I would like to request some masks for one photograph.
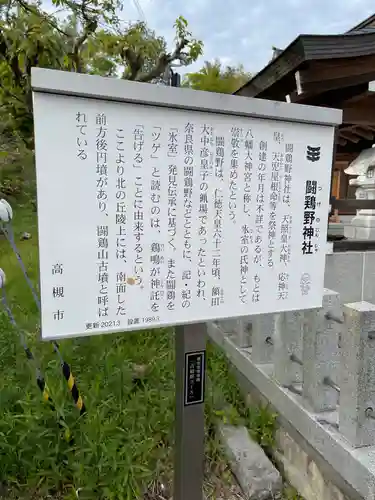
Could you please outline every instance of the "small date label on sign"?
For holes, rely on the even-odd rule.
[[[185,353],[185,373],[184,396],[184,405],[187,406],[196,404],[200,404],[204,402],[205,378],[205,351],[201,351],[197,352]]]
[[[101,321],[89,322],[85,324],[85,328],[86,330],[110,328],[117,328],[121,326],[121,322],[118,320],[113,320],[111,321]]]

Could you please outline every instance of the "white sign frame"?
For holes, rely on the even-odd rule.
[[[44,216],[39,209],[45,206],[41,201],[40,192],[45,181],[40,166],[43,161],[43,144],[41,122],[42,113],[40,97],[48,95],[65,96],[118,103],[128,103],[130,109],[138,105],[151,107],[155,109],[166,108],[172,110],[185,110],[195,112],[212,113],[218,116],[232,116],[238,118],[249,118],[301,124],[306,125],[306,130],[311,130],[308,125],[327,131],[332,143],[329,166],[331,166],[335,127],[342,122],[342,111],[328,108],[321,108],[235,96],[196,91],[178,88],[170,88],[120,80],[37,68],[32,68],[32,87],[34,100],[36,156],[38,191],[39,230],[42,238],[46,235],[45,225],[41,222]],[[77,337],[87,335],[121,332],[180,325],[191,323],[199,323],[216,319],[225,319],[250,315],[248,310],[239,315],[237,310],[232,316],[218,314],[208,317],[192,318],[181,321],[176,320],[145,324],[133,324],[86,331],[68,332],[52,332],[50,324],[43,315],[51,312],[43,309],[44,287],[43,289],[44,276],[41,274],[42,306],[42,338],[46,340]],[[323,212],[328,212],[329,196],[329,186],[324,186]],[[40,268],[42,271],[45,252],[41,251]],[[326,219],[321,226],[321,231],[326,233]],[[331,167],[325,179],[329,184]],[[321,245],[320,251],[325,255],[325,245]],[[324,163],[328,165],[327,156]],[[272,310],[263,312],[280,312]]]

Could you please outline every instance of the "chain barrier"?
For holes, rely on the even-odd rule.
[[[34,365],[36,385],[42,393],[42,398],[48,405],[52,411],[57,413],[58,419],[58,425],[60,430],[64,430],[64,437],[69,444],[73,444],[73,441],[70,430],[61,414],[57,410],[54,403],[39,364],[31,350],[27,344],[25,332],[18,326],[8,301],[5,289],[6,276],[3,270],[0,267],[0,278],[1,302],[10,322],[19,335],[21,345],[24,351],[27,360]]]
[[[11,223],[13,218],[13,210],[7,201],[1,198],[0,203],[0,228],[8,241],[16,257],[25,279],[27,283],[39,312],[41,312],[41,304],[38,295],[26,270],[25,266],[15,242],[14,231]],[[70,367],[63,357],[56,341],[52,341],[52,345],[54,350],[59,359],[63,376],[66,381],[74,403],[81,416],[85,414],[87,410],[74,378]],[[9,308],[8,316],[11,322],[9,312],[12,314]],[[3,274],[5,278],[4,271]]]

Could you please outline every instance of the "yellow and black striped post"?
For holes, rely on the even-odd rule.
[[[66,440],[70,445],[74,444],[74,440],[71,436],[70,430],[66,424],[64,419],[57,411],[53,400],[50,395],[48,387],[42,374],[37,367],[36,379],[36,383],[41,392],[43,400],[49,405],[50,409],[58,414],[58,425],[61,430],[65,429],[64,436]],[[31,361],[36,361],[32,353],[28,347],[26,346],[25,351],[27,359]]]
[[[47,386],[43,377],[39,376],[37,376],[37,384],[39,388],[42,393],[43,400],[48,403],[52,410],[55,410],[55,406],[51,397],[48,390]]]
[[[79,410],[81,415],[86,414],[86,409],[82,397],[81,397],[70,368],[61,355],[58,344],[53,341],[53,347],[60,360],[63,375],[66,380],[75,405]],[[5,283],[5,272],[0,268],[0,288],[2,292],[0,299],[3,305],[11,323],[14,327],[19,332],[21,343],[24,349],[27,359],[35,363],[35,358],[26,343],[26,337],[23,331],[19,328],[8,303],[4,287]],[[50,407],[55,410],[55,407],[50,396],[43,375],[38,367],[36,371],[37,384],[43,395],[43,399],[50,404]],[[40,304],[35,294],[36,305],[40,311]],[[60,417],[60,422],[63,421],[61,415]],[[25,272],[25,277],[27,277],[26,270]],[[33,290],[31,283],[30,285],[32,290]],[[66,425],[63,427],[67,428]]]
[[[62,371],[65,378],[67,382],[69,390],[70,391],[75,405],[80,412],[80,416],[86,413],[86,409],[82,398],[80,394],[74,378],[71,372],[69,365],[64,361],[62,365]]]

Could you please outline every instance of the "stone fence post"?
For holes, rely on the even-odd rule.
[[[251,358],[254,364],[265,364],[273,362],[275,332],[277,325],[277,314],[264,314],[264,315],[253,316],[252,329],[252,347]]]
[[[251,347],[252,315],[247,317],[237,318],[225,320],[218,320],[217,324],[224,333],[224,334],[229,336],[234,343],[239,347],[246,348]]]
[[[287,387],[302,381],[302,331],[304,319],[304,311],[293,311],[276,314],[274,342],[274,377],[280,385]]]
[[[344,315],[345,327],[342,332],[341,347],[340,377],[339,379],[340,391],[339,429],[346,439],[355,447],[375,445],[375,305],[363,301],[344,305]]]
[[[321,309],[306,311],[303,332],[303,396],[308,402],[314,411],[318,412],[336,409],[338,401],[337,383],[339,364],[339,338],[343,325],[340,297],[338,293],[324,288],[323,304]]]

